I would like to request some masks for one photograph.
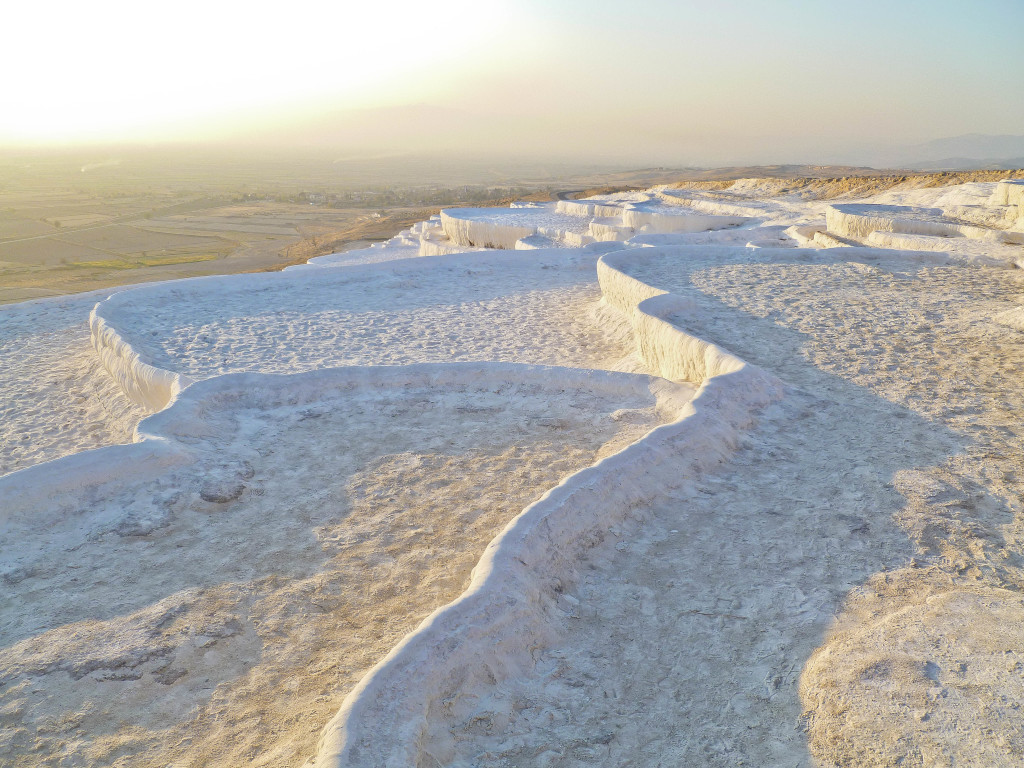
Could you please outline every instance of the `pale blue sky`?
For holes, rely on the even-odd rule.
[[[172,6],[101,0],[89,5],[62,0],[49,6],[18,4],[7,21],[12,43],[0,51],[0,67],[19,76],[0,81],[0,143],[155,140],[180,138],[272,136],[283,119],[290,140],[301,140],[301,120],[328,112],[335,115],[340,142],[346,138],[344,110],[419,104],[451,109],[453,129],[434,128],[469,149],[619,153],[677,161],[814,158],[847,146],[910,143],[966,133],[1024,134],[1024,4],[1021,0],[845,2],[799,0],[692,2],[650,0],[629,5],[605,0],[501,0],[355,3],[302,0],[262,12],[249,3],[184,0]],[[412,147],[429,148],[434,138],[426,129]]]
[[[574,85],[568,99],[581,121],[604,123],[645,118],[653,141],[659,139],[652,126],[664,125],[663,134],[707,145],[734,139],[752,146],[800,147],[889,140],[910,143],[966,133],[1024,134],[1024,2],[840,2],[793,0],[700,3],[649,1],[632,7],[613,2],[572,0],[556,4],[530,3],[551,25],[542,68],[578,73],[561,83]],[[550,111],[558,113],[559,87],[537,86]]]

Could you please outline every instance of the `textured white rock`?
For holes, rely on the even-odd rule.
[[[931,235],[919,235],[880,231],[876,231],[870,233],[866,239],[867,244],[879,247],[906,250],[925,250],[950,251],[954,249],[955,245],[950,238]]]
[[[826,214],[828,231],[834,234],[865,241],[875,231],[936,236],[955,237],[961,234],[959,226],[942,220],[943,212],[938,208],[918,208],[906,206],[892,206],[857,204],[836,204],[828,207]]]
[[[452,242],[465,246],[478,246],[514,250],[516,241],[522,238],[537,234],[537,226],[534,222],[536,217],[530,216],[531,209],[508,209],[516,213],[501,212],[496,214],[495,209],[468,209],[445,210],[441,212],[441,221],[446,235]]]
[[[165,598],[173,604],[228,582],[266,597],[264,576],[273,574],[284,599],[310,575],[326,572],[323,549],[344,561],[349,547],[331,545],[344,533],[357,540],[374,533],[372,508],[346,515],[354,492],[348,478],[355,467],[388,463],[397,449],[436,459],[504,448],[521,453],[561,446],[569,453],[589,444],[589,456],[613,454],[684,409],[693,389],[650,376],[581,369],[475,362],[328,369],[288,375],[230,374],[193,384],[169,407],[139,424],[139,443],[90,451],[0,478],[0,571],[7,581],[0,665],[6,680],[33,676],[37,690],[89,695],[95,716],[130,709],[102,677],[73,684],[62,670],[119,669],[118,660],[130,652],[144,659],[157,642],[161,622],[147,608]],[[190,642],[208,617],[200,606],[188,613],[183,606],[177,613],[197,630],[177,633],[176,678],[134,674],[130,695],[149,704],[165,700],[171,683],[183,679],[174,696],[185,706],[160,713],[161,726],[188,730],[190,709],[204,705],[214,657],[189,653]],[[279,663],[264,645],[264,657],[244,647],[233,652],[253,676],[234,689],[235,708],[266,703],[252,668]],[[472,489],[486,488],[485,463],[465,477],[423,477],[436,494],[447,484],[463,490],[453,498],[469,512],[485,502],[472,497]],[[460,540],[427,505],[389,512],[430,533],[438,527],[436,545]],[[366,573],[355,558],[350,576],[334,583],[350,596],[364,594]],[[336,684],[333,666],[307,684],[306,699]],[[304,600],[286,599],[282,611],[302,621],[309,606]],[[47,741],[45,719],[34,705],[27,723]],[[341,623],[335,636],[340,644],[366,646]],[[91,598],[66,602],[59,597],[70,582]],[[415,603],[419,617],[438,605],[427,592]],[[408,478],[396,474],[382,484],[390,495]],[[129,636],[122,627],[129,616],[142,630]],[[377,640],[374,662],[386,653],[388,641]],[[18,699],[6,688],[0,694],[4,707]],[[347,622],[351,617],[341,610],[329,623]],[[477,543],[466,554],[475,561],[483,546]],[[291,724],[308,740],[308,723]],[[40,601],[38,592],[54,592],[53,600]],[[499,516],[493,527],[499,530],[510,518]],[[217,648],[226,664],[230,649]],[[228,669],[226,684],[239,674]],[[537,498],[526,486],[524,499]],[[383,612],[381,620],[400,620]]]
[[[747,218],[761,218],[778,206],[772,201],[757,201],[743,198],[736,195],[723,194],[713,197],[707,197],[694,190],[661,188],[657,190],[657,197],[668,205],[684,206],[688,209],[711,215],[737,216]]]
[[[534,234],[520,239],[516,241],[514,250],[537,250],[558,247],[558,243],[546,236],[541,234]]]
[[[688,233],[731,228],[742,225],[750,221],[749,217],[739,216],[694,213],[684,210],[674,210],[666,208],[636,207],[625,209],[622,214],[622,225],[644,233],[661,234]]]
[[[812,234],[811,242],[815,245],[822,248],[834,248],[849,247],[850,243],[845,242],[841,239],[826,231],[817,231]]]
[[[845,355],[830,355],[829,340],[808,349],[830,365],[809,401],[828,402],[836,387],[859,387],[867,374],[893,389],[918,371],[902,361],[918,358],[953,328],[971,327],[964,345],[986,355],[995,350],[1014,361],[1015,331],[1024,327],[1011,272],[986,272],[988,283],[933,323],[934,295],[909,299],[928,305],[889,319],[886,333],[875,327],[886,306],[878,286],[906,284],[920,275],[955,273],[933,290],[937,297],[976,273],[962,268],[984,256],[1001,265],[1020,255],[1005,211],[985,211],[985,205],[1008,207],[1016,185],[977,185],[894,193],[882,201],[893,210],[841,204],[856,230],[866,219],[889,220],[892,229],[870,228],[862,239],[878,248],[847,247],[839,251],[765,247],[777,241],[847,245],[821,229],[825,204],[794,200],[756,200],[756,183],[712,192],[675,190],[489,209],[454,226],[482,227],[504,241],[520,223],[532,233],[512,241],[517,250],[573,243],[578,251],[415,256],[481,249],[451,241],[438,219],[416,225],[381,246],[325,257],[279,276],[241,276],[128,290],[101,304],[92,321],[93,342],[104,364],[132,396],[152,410],[174,400],[176,405],[141,426],[138,445],[107,448],[16,473],[0,480],[0,523],[5,533],[56,520],[54,498],[84,492],[76,509],[89,515],[98,487],[163,475],[189,460],[180,447],[212,427],[197,409],[179,423],[178,437],[160,418],[180,417],[205,394],[235,386],[255,401],[270,391],[268,375],[218,375],[219,354],[239,351],[219,336],[209,355],[197,342],[205,325],[235,328],[253,367],[279,365],[285,370],[328,364],[351,351],[356,322],[363,323],[351,363],[475,359],[465,366],[401,367],[382,372],[354,368],[342,376],[354,391],[431,383],[442,389],[472,382],[499,398],[506,382],[553,393],[566,383],[584,392],[618,387],[601,375],[562,369],[552,372],[483,362],[507,356],[590,367],[626,359],[581,350],[558,306],[564,297],[578,297],[577,315],[595,299],[582,284],[565,279],[568,267],[593,278],[594,263],[604,300],[599,311],[627,318],[607,326],[635,344],[639,359],[666,378],[701,384],[692,404],[668,382],[628,376],[629,387],[654,390],[674,421],[559,485],[521,515],[487,549],[467,594],[430,618],[355,688],[325,734],[318,765],[412,765],[451,757],[447,717],[500,679],[522,679],[555,618],[580,610],[569,591],[578,580],[578,557],[640,505],[729,454],[748,422],[778,391],[778,381],[717,345],[678,328],[705,326],[749,350],[785,353],[808,341],[807,329],[828,337],[825,318],[839,317],[832,335],[856,337]],[[193,385],[166,360],[146,359],[145,344],[165,323],[183,331],[177,359],[184,364],[203,360],[194,378],[215,377]],[[673,290],[694,292],[675,296],[635,266],[660,255],[667,273],[689,260],[697,264]],[[321,371],[289,379],[283,390],[298,400],[267,398],[273,407],[299,408],[308,384],[342,374]],[[689,229],[710,216],[753,217],[773,224],[705,232]],[[936,370],[921,386],[935,388],[978,372],[965,366]],[[228,483],[202,488],[202,503],[229,505],[239,486]],[[1013,398],[1007,395],[1000,422],[984,422],[990,432],[1014,429]],[[737,327],[723,310],[711,324],[699,311],[713,300],[735,308]],[[757,697],[719,724],[762,718]],[[843,646],[821,655],[815,674],[829,680]],[[516,287],[514,299],[472,292],[487,282]],[[806,280],[827,281],[843,276],[828,302]],[[749,471],[783,467],[791,447],[779,442],[779,455]],[[861,342],[890,361],[884,372],[873,371]],[[935,224],[956,228],[951,236],[900,231]],[[977,553],[1005,551],[999,534],[978,542]],[[538,299],[546,280],[561,281],[552,301]],[[812,614],[822,604],[810,594],[794,603]],[[993,376],[998,392],[1014,392],[1012,377]],[[763,337],[742,338],[743,327],[759,329],[774,345],[762,348]],[[902,334],[917,334],[925,343],[901,350]],[[890,438],[888,426],[864,442],[874,447]],[[905,625],[882,622],[884,642]],[[1016,485],[1004,478],[997,490],[1009,499]],[[480,327],[489,324],[503,334],[496,344]],[[821,513],[826,518],[837,508],[859,513],[856,500]],[[844,492],[859,493],[858,467]],[[862,311],[868,289],[875,291],[871,312]],[[970,386],[965,413],[979,409]],[[231,421],[231,407],[224,405],[218,425]],[[723,248],[722,243],[749,244],[757,249]],[[466,292],[459,298],[445,292],[450,285]],[[926,639],[944,636],[937,622]],[[288,285],[285,302],[272,286]],[[577,728],[568,740],[593,736]],[[1007,478],[1020,468],[1001,464]],[[459,342],[472,338],[468,357]],[[379,306],[365,297],[388,296]],[[920,218],[904,211],[925,208]],[[856,441],[856,428],[842,434]]]
[[[604,242],[626,240],[635,235],[635,229],[631,226],[624,225],[621,218],[600,218],[591,221],[589,227],[591,236],[597,241]]]
[[[826,230],[826,226],[822,224],[820,225],[809,225],[801,226],[795,225],[788,227],[785,231],[786,235],[797,242],[800,247],[814,247],[815,241],[814,239],[815,235]]]
[[[1024,215],[1024,179],[1011,179],[998,182],[993,195],[993,204],[998,205],[1010,206],[1017,205],[1020,209],[1020,215]]]
[[[443,716],[444,703],[511,675],[530,664],[531,650],[547,640],[546,617],[560,593],[576,580],[574,566],[581,554],[638,504],[680,481],[679,465],[695,470],[713,465],[732,448],[757,410],[781,395],[778,380],[721,349],[686,333],[661,318],[686,309],[690,304],[625,274],[614,266],[636,252],[620,252],[601,257],[598,276],[607,302],[629,314],[642,357],[668,379],[702,382],[695,398],[680,411],[675,422],[650,432],[642,441],[570,478],[516,518],[489,547],[475,570],[470,587],[456,602],[436,612],[361,681],[324,732],[315,762],[316,766],[414,766],[427,757],[424,745],[431,718]],[[443,764],[451,757],[434,749],[429,756]]]
[[[571,308],[599,297],[592,269],[598,255],[587,251],[562,249],[554,251],[494,251],[411,258],[337,268],[312,267],[276,274],[210,277],[134,288],[114,294],[94,308],[94,324],[99,345],[116,351],[103,358],[131,398],[150,404],[168,400],[185,382],[233,372],[287,373],[352,364],[397,364],[481,359],[604,367],[601,349],[618,350],[619,344],[608,345],[600,328],[580,319]],[[515,327],[530,326],[536,333],[522,334]]]
[[[444,231],[450,241],[461,245],[508,249],[542,247],[548,243],[571,247],[583,247],[595,241],[625,240],[638,233],[651,234],[684,234],[736,227],[748,223],[751,219],[741,216],[698,213],[686,208],[662,204],[649,195],[643,195],[639,200],[635,194],[624,200],[561,200],[552,205],[539,203],[523,204],[507,209],[491,208],[442,210],[441,218]],[[533,240],[534,235],[547,240]]]
[[[137,351],[112,327],[93,308],[89,318],[90,328],[93,345],[103,365],[126,394],[135,402],[153,412],[163,410],[179,393],[193,382],[189,377],[150,365],[141,360]]]
[[[1024,243],[1024,232],[1008,231],[994,226],[970,223],[950,217],[944,209],[889,205],[861,204],[831,204],[826,211],[826,219],[829,233],[858,240],[867,240],[874,231],[933,237],[963,237],[976,240],[1015,244]]]
[[[556,203],[556,211],[564,214],[588,218],[620,218],[627,202],[617,203],[605,200],[591,199],[583,199],[581,200],[561,200]]]

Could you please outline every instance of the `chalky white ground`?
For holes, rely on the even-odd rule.
[[[291,272],[231,279],[219,278],[152,290],[143,304],[135,299],[139,292],[124,293],[105,303],[102,314],[150,364],[198,379],[235,371],[286,373],[340,365],[396,364],[490,360],[612,369],[629,348],[609,337],[593,316],[600,298],[594,275],[595,254],[561,250],[548,252],[493,253],[464,259],[417,259],[401,264]]]
[[[34,464],[92,448],[131,441],[134,427],[146,411],[129,401],[102,367],[90,344],[87,320],[89,309],[106,294],[98,293],[64,298],[0,306],[0,475]]]
[[[541,490],[640,437],[660,420],[655,399],[642,385],[634,393],[603,389],[601,380],[542,377],[512,367],[481,383],[450,381],[389,386],[387,371],[378,381],[352,386],[344,376],[281,379],[275,387],[245,379],[198,402],[203,421],[171,411],[172,423],[161,431],[187,446],[191,460],[153,476],[136,477],[131,464],[114,480],[54,495],[45,512],[14,499],[0,555],[5,568],[0,663],[3,677],[1,754],[23,765],[64,765],[68,753],[81,765],[296,765],[311,757],[319,731],[361,674],[434,608],[457,597],[484,545]]]
[[[428,722],[423,751],[459,765],[1002,765],[1024,761],[1024,636],[1021,408],[1024,403],[1024,346],[1011,318],[1024,299],[1021,271],[977,264],[980,255],[1010,264],[1024,248],[952,239],[930,256],[844,248],[795,252],[782,230],[823,219],[824,203],[759,197],[756,186],[743,182],[721,193],[665,192],[706,213],[760,217],[760,225],[684,235],[640,235],[627,274],[694,301],[673,323],[779,376],[787,385],[728,461],[635,511],[580,563],[580,579],[529,673],[465,693],[474,704]],[[360,676],[428,612],[459,595],[482,548],[520,509],[571,472],[637,439],[663,417],[649,397],[613,397],[577,385],[558,395],[523,372],[504,387],[327,390],[306,404],[269,396],[208,408],[207,432],[187,444],[196,459],[147,479],[118,478],[85,494],[65,493],[56,509],[19,510],[2,538],[4,638],[0,643],[0,759],[26,765],[299,765],[314,754],[319,731]],[[277,281],[288,290],[230,291],[231,282],[170,285],[109,302],[109,317],[147,362],[203,380],[233,371],[296,372],[329,366],[495,360],[637,371],[642,367],[616,313],[600,305],[593,272],[596,251],[472,254],[463,260],[299,270]],[[1,473],[91,447],[125,441],[141,412],[114,390],[90,356],[83,315],[94,298],[6,307],[0,316]],[[993,185],[966,185],[953,189],[893,191],[865,202],[978,211]]]
[[[358,678],[432,610],[458,597],[484,547],[518,512],[568,475],[638,439],[664,418],[651,396],[602,394],[599,380],[575,380],[568,369],[557,379],[512,366],[489,389],[443,384],[321,397],[309,405],[253,404],[209,407],[190,431],[217,437],[188,447],[202,456],[184,468],[135,481],[131,466],[110,483],[29,497],[7,496],[0,561],[4,574],[0,756],[27,765],[86,764],[166,765],[175,760],[205,764],[299,764],[312,756],[320,730]],[[204,292],[212,281],[146,287],[152,299],[140,303],[138,290],[112,315],[152,361],[203,378],[242,368],[262,373],[312,371],[335,365],[499,360],[592,368],[637,367],[626,327],[599,303],[592,254],[562,252],[439,267],[428,260],[401,271],[335,271],[311,280],[290,275],[246,277],[263,287],[254,295]],[[63,365],[96,365],[83,321],[96,296],[73,303],[24,305],[9,325],[11,357],[7,387],[19,394],[19,376]],[[51,436],[50,459],[63,439],[87,447],[127,441],[142,410],[129,405],[99,438],[93,425],[53,415],[65,395],[58,390],[46,409],[11,409],[23,421],[9,425],[13,436],[30,428]],[[126,402],[101,371],[93,386],[115,402]],[[219,341],[212,356],[204,342],[215,332]],[[188,311],[183,311],[182,290],[194,292]],[[165,320],[173,343],[160,344]]]
[[[699,311],[678,322],[778,374],[791,385],[728,466],[642,512],[644,526],[621,531],[587,559],[577,612],[564,618],[561,643],[545,651],[532,678],[504,681],[469,719],[455,725],[463,765],[803,765],[817,758],[821,765],[968,764],[980,754],[984,764],[1010,764],[1023,753],[1024,737],[1014,705],[1024,696],[1024,663],[1021,474],[1019,405],[1024,397],[1024,351],[1017,332],[989,321],[1024,292],[1020,270],[905,267],[899,274],[852,262],[831,265],[723,264],[725,257],[668,250],[632,275],[697,299]]]

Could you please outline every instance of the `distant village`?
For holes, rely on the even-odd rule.
[[[242,199],[249,201],[270,200],[277,202],[304,203],[332,208],[385,208],[409,206],[439,206],[491,201],[498,199],[511,199],[538,192],[536,188],[518,186],[500,187],[478,185],[476,186],[395,188],[389,187],[333,192],[320,191],[312,192],[303,191],[295,193],[273,192],[255,192],[245,194]]]

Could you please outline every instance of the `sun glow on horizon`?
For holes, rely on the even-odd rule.
[[[19,3],[4,11],[5,46],[0,47],[0,146],[204,143],[283,148],[325,146],[344,152],[465,152],[629,157],[631,163],[704,165],[794,162],[850,162],[892,148],[965,134],[1018,135],[1024,122],[1024,48],[1017,43],[1024,11],[1021,0],[984,0],[970,8],[952,0],[863,0],[858,4],[804,0],[733,0],[712,4],[691,0],[649,0],[629,7],[607,0],[443,0],[428,4],[402,0],[305,0],[273,6],[230,0],[182,0],[173,4],[139,4],[121,0],[56,0],[47,4]]]
[[[505,29],[501,28],[502,2],[448,0],[428,8],[408,0],[370,4],[299,2],[283,8],[235,2],[218,3],[184,0],[171,6],[103,0],[97,3],[17,4],[6,12],[9,38],[0,50],[0,65],[7,74],[0,82],[0,142],[40,144],[45,143],[196,138],[242,116],[322,102],[353,108],[381,105],[444,89],[444,83],[430,81],[433,71],[455,72],[485,58],[490,40]]]

